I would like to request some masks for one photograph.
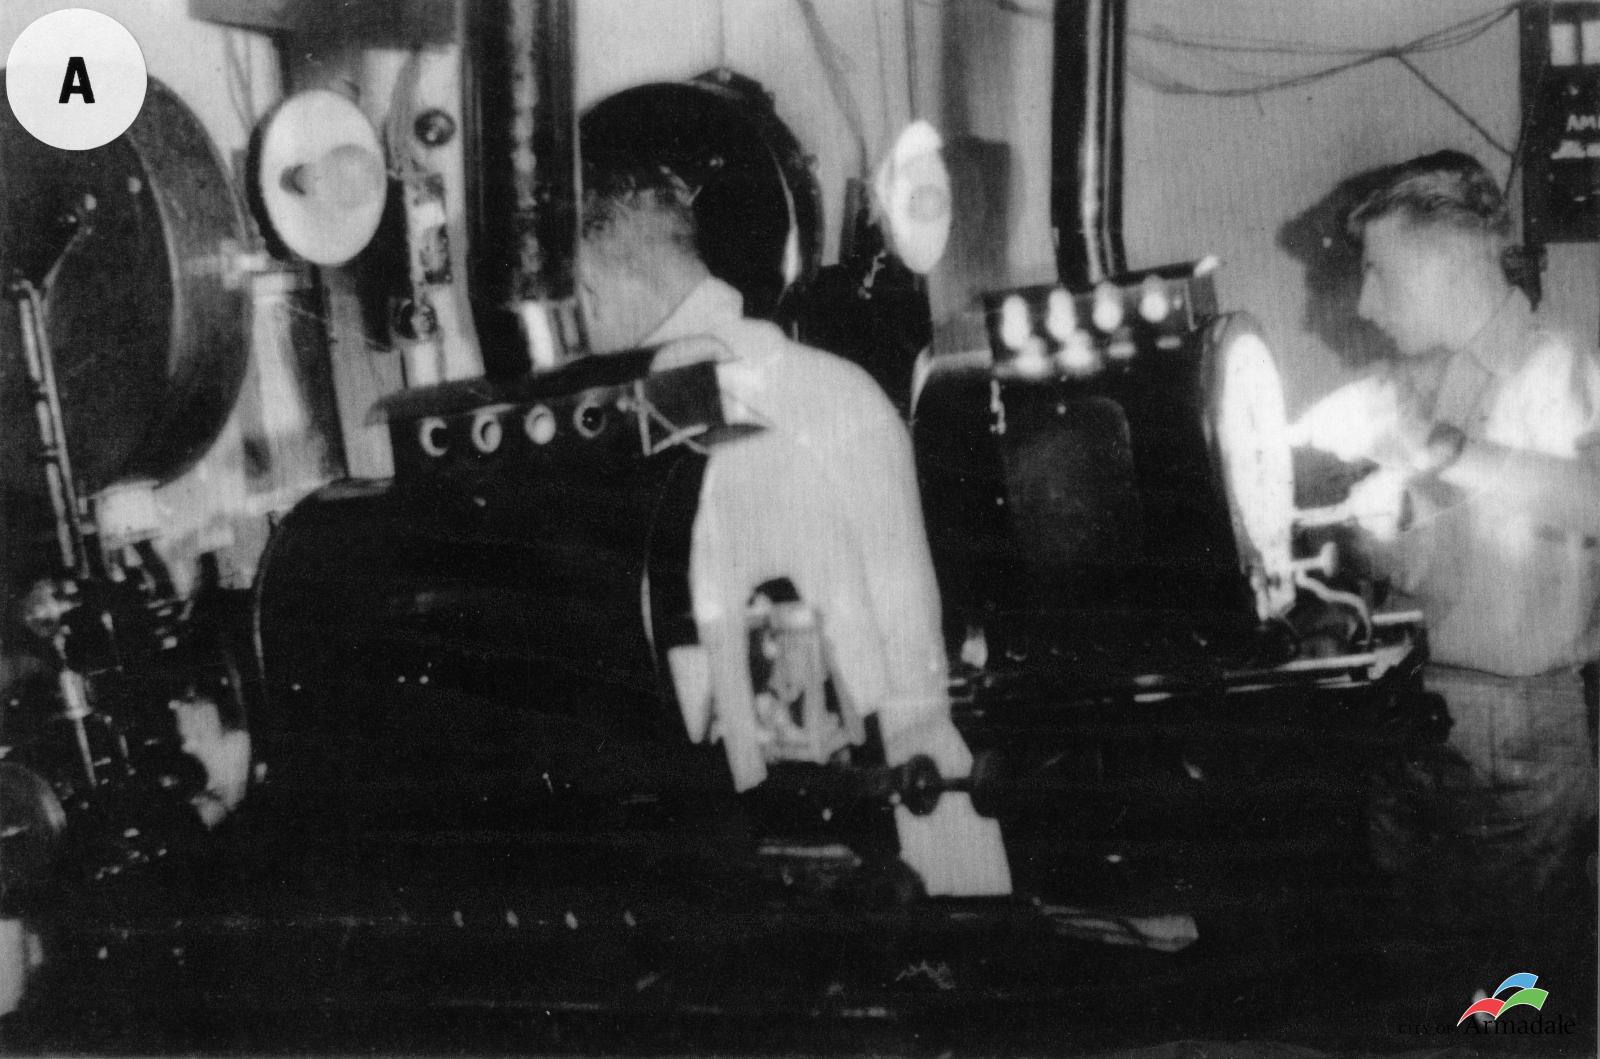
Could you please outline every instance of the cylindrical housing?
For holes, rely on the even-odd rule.
[[[687,556],[704,459],[682,446],[655,457],[640,457],[637,424],[613,411],[587,437],[578,430],[585,394],[545,403],[562,429],[543,445],[522,429],[523,410],[506,409],[497,445],[485,447],[482,415],[435,417],[424,450],[418,423],[394,423],[395,437],[434,465],[390,482],[335,483],[303,502],[280,525],[262,562],[256,593],[255,625],[263,693],[251,716],[252,735],[272,782],[295,802],[339,806],[370,822],[409,828],[526,826],[538,805],[585,791],[654,787],[646,774],[673,744],[687,744],[669,680],[656,655],[688,626]]]

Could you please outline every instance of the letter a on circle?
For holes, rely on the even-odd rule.
[[[67,150],[92,150],[107,144],[124,133],[139,115],[148,89],[148,73],[141,48],[129,30],[108,15],[88,9],[66,7],[43,15],[25,27],[5,54],[4,83],[6,102],[22,127],[47,146]]]
[[[84,103],[93,104],[95,100],[86,65],[83,56],[71,56],[68,60],[58,103],[67,104],[73,94],[81,95]]]

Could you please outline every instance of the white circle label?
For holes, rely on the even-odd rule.
[[[50,146],[68,150],[88,150],[105,145],[123,133],[137,117],[147,92],[148,75],[142,51],[132,35],[117,20],[96,11],[73,7],[46,14],[27,26],[12,45],[6,61],[5,91],[18,122],[35,137]]]

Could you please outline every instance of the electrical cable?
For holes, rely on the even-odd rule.
[[[813,48],[827,75],[829,88],[850,130],[858,152],[859,162],[858,176],[865,180],[868,176],[871,162],[867,146],[861,109],[850,87],[841,54],[824,27],[813,0],[795,0],[804,18]]]
[[[1286,55],[1347,56],[1347,60],[1300,74],[1257,82],[1253,85],[1201,86],[1184,82],[1136,57],[1129,62],[1130,73],[1150,87],[1166,94],[1204,95],[1216,97],[1257,97],[1267,93],[1301,87],[1384,59],[1394,59],[1496,150],[1511,159],[1513,176],[1519,148],[1508,148],[1449,93],[1424,73],[1412,58],[1416,55],[1460,47],[1480,37],[1516,13],[1523,6],[1520,0],[1427,33],[1390,48],[1364,49],[1323,47],[1245,39],[1214,38],[1210,40],[1180,37],[1165,30],[1133,30],[1130,34],[1153,44],[1212,53],[1233,53]]]
[[[1509,196],[1514,181],[1522,167],[1522,158],[1527,145],[1527,139],[1530,123],[1530,113],[1542,95],[1550,69],[1548,53],[1537,64],[1531,91],[1526,92],[1521,102],[1517,137],[1507,174],[1502,186]]]
[[[398,352],[394,347],[378,345],[369,340],[363,330],[357,338],[362,352],[368,355],[363,360],[372,392],[383,395],[392,389],[380,375],[376,363],[378,357],[394,357]],[[281,302],[281,309],[285,314],[314,322],[324,333],[333,334],[333,322],[330,316],[310,311],[287,301]],[[337,344],[339,348],[347,348],[349,344],[341,339]]]
[[[1251,54],[1292,55],[1312,57],[1359,57],[1401,51],[1412,54],[1458,47],[1476,38],[1523,6],[1522,0],[1516,1],[1425,33],[1405,43],[1388,48],[1318,45],[1264,38],[1220,36],[1210,37],[1183,37],[1163,28],[1146,29],[1130,28],[1129,36],[1156,43],[1193,50],[1236,52]]]
[[[911,0],[902,0],[904,44],[906,64],[906,88],[909,119],[914,122],[921,114],[918,98],[917,80],[918,60],[917,31],[914,6]]]
[[[1267,93],[1294,89],[1386,59],[1396,60],[1494,148],[1512,160],[1508,181],[1515,173],[1522,135],[1519,130],[1518,148],[1508,148],[1444,89],[1432,80],[1411,59],[1416,55],[1461,47],[1488,32],[1533,0],[1516,0],[1423,34],[1404,43],[1386,48],[1314,45],[1263,38],[1218,36],[1208,37],[1184,37],[1163,28],[1131,28],[1128,36],[1155,45],[1213,54],[1213,61],[1234,73],[1248,73],[1214,58],[1217,53],[1314,57],[1343,57],[1344,61],[1306,72],[1247,85],[1207,86],[1188,83],[1167,73],[1154,64],[1130,55],[1128,66],[1131,75],[1162,94],[1215,96],[1220,98],[1257,97]],[[1024,17],[1052,20],[1054,13],[1013,0],[986,0],[997,11]],[[946,0],[915,0],[927,6],[943,8]]]
[[[895,126],[894,118],[891,114],[891,80],[886,45],[886,35],[884,31],[882,8],[878,3],[873,3],[874,46],[879,76],[879,96],[880,138],[886,140]]]
[[[1481,136],[1487,143],[1509,158],[1514,159],[1515,154],[1512,149],[1505,146],[1448,93],[1430,79],[1404,54],[1399,54],[1394,58],[1419,81],[1437,96],[1455,113]]]
[[[718,0],[717,7],[717,36],[716,40],[717,54],[717,68],[722,69],[728,69],[727,22],[726,0]]]
[[[1306,55],[1345,55],[1345,61],[1290,76],[1266,79],[1252,85],[1204,86],[1189,84],[1172,77],[1154,73],[1150,64],[1130,61],[1130,70],[1143,82],[1162,93],[1236,97],[1253,96],[1301,87],[1367,65],[1387,59],[1404,62],[1412,55],[1460,47],[1480,37],[1516,12],[1522,5],[1519,1],[1428,33],[1401,44],[1386,48],[1368,49],[1318,49],[1280,43],[1264,44],[1181,38],[1166,31],[1132,30],[1131,35],[1154,44],[1203,51]]]

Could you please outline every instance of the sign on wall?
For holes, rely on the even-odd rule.
[[[1560,2],[1548,5],[1529,5],[1522,10],[1522,48],[1525,164],[1524,199],[1526,238],[1531,243],[1574,242],[1600,239],[1600,2]]]

